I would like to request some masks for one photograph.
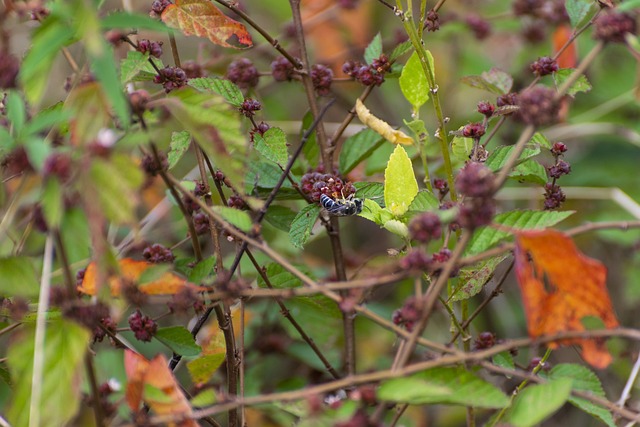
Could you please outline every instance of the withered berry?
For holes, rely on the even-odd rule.
[[[207,215],[201,212],[200,212],[193,215],[192,218],[197,235],[203,235],[208,233],[210,229],[210,224],[209,219]]]
[[[182,63],[181,66],[185,73],[188,79],[193,79],[203,77],[205,76],[205,72],[200,64],[192,60],[187,60]]]
[[[162,47],[163,43],[162,41],[152,41],[147,39],[143,39],[139,41],[137,50],[142,53],[148,53],[152,56],[158,58],[162,56],[163,51]]]
[[[488,118],[492,116],[495,111],[495,106],[489,102],[487,101],[482,101],[478,103],[477,107],[477,111],[481,114]]]
[[[260,111],[262,107],[260,102],[250,98],[246,98],[243,102],[239,108],[239,110],[245,117],[249,118],[254,116],[256,111]]]
[[[325,96],[329,95],[330,91],[331,84],[333,80],[333,71],[328,67],[324,65],[318,64],[314,64],[311,68],[310,74],[314,88],[317,94],[321,96]]]
[[[3,49],[0,53],[0,88],[7,89],[17,88],[16,81],[20,68],[20,61],[15,56],[10,54]]]
[[[154,82],[162,85],[167,93],[175,89],[185,86],[188,80],[185,71],[178,67],[174,67],[166,66],[165,68],[160,70],[159,74],[154,77]]]
[[[157,332],[158,326],[154,320],[147,316],[142,314],[140,310],[136,310],[135,312],[131,314],[128,320],[131,329],[137,339],[145,342],[149,342]]]
[[[147,154],[142,158],[141,165],[142,169],[150,176],[154,176],[158,175],[162,171],[166,171],[168,168],[168,162],[167,155],[160,151],[157,153],[161,163],[159,166],[153,154]]]
[[[146,247],[143,251],[142,255],[148,262],[156,264],[161,263],[170,263],[175,260],[175,256],[170,249],[160,244],[156,243]]]
[[[567,151],[567,145],[561,142],[557,142],[555,143],[554,143],[551,149],[551,153],[556,157],[560,156],[561,155]]]
[[[561,176],[569,174],[571,171],[571,167],[569,163],[563,160],[558,160],[557,164],[548,167],[549,176],[556,179],[561,177]]]
[[[593,36],[595,39],[607,42],[621,43],[625,43],[625,34],[629,33],[633,35],[637,34],[637,25],[634,17],[625,13],[608,12],[599,16],[595,22],[595,30]]]
[[[409,234],[412,239],[426,244],[432,240],[440,238],[441,234],[442,234],[440,218],[435,214],[431,212],[425,212],[414,217],[409,224]]]
[[[427,31],[432,32],[438,31],[440,27],[439,16],[437,12],[433,10],[429,10],[427,13],[425,21],[424,27]]]
[[[540,57],[530,65],[530,69],[535,75],[539,76],[543,76],[551,74],[559,69],[557,62],[553,58],[547,57]]]
[[[478,227],[489,224],[492,220],[495,214],[496,208],[495,203],[492,199],[478,198],[467,200],[465,200],[464,204],[461,206],[458,214],[457,221],[462,227],[472,230]]]
[[[465,137],[477,139],[481,137],[485,134],[485,127],[480,123],[471,123],[464,126],[462,130],[462,135]]]
[[[558,120],[559,104],[555,99],[555,90],[541,85],[537,85],[520,93],[518,97],[519,115],[524,122],[531,125],[540,126],[550,124]]]
[[[300,187],[301,191],[308,196],[314,202],[319,202],[321,194],[324,194],[333,198],[338,198],[347,197],[356,192],[355,187],[349,182],[345,183],[338,175],[326,174],[319,172],[310,172],[302,176]]]
[[[393,323],[400,326],[404,326],[406,330],[411,332],[416,322],[420,319],[422,312],[422,301],[415,297],[408,297],[405,301],[402,307],[393,313],[392,318]]]
[[[485,332],[480,333],[476,340],[474,342],[474,346],[473,346],[475,350],[482,350],[487,349],[493,347],[496,343],[496,335],[491,332]]]
[[[494,175],[491,170],[481,163],[475,162],[470,162],[460,170],[455,182],[455,187],[458,192],[470,197],[488,197],[493,193]]]
[[[430,257],[422,251],[416,249],[409,252],[400,260],[399,264],[400,268],[404,270],[419,271],[427,271],[431,268],[432,262],[432,258]]]
[[[491,33],[491,26],[489,22],[479,16],[480,15],[472,14],[466,17],[465,22],[468,27],[472,30],[475,36],[479,40],[483,40],[487,38]]]
[[[544,204],[544,210],[551,210],[559,208],[566,199],[565,194],[557,184],[547,183],[545,186],[545,191],[544,195],[545,199]]]
[[[294,66],[290,61],[283,57],[277,57],[271,64],[272,75],[275,81],[291,81],[294,73]]]
[[[257,69],[249,59],[245,58],[241,58],[235,61],[234,61],[227,67],[226,78],[234,83],[239,87],[243,89],[252,88],[257,86],[259,82],[259,73]]]

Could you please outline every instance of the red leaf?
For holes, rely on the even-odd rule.
[[[244,25],[226,16],[208,0],[176,0],[175,4],[167,6],[160,17],[167,26],[178,29],[186,36],[196,35],[195,36],[207,38],[215,44],[238,49],[252,47],[252,38]],[[235,36],[237,38],[236,43],[241,46],[234,46],[228,42]]]
[[[529,335],[533,338],[568,331],[584,331],[583,318],[593,316],[600,318],[607,328],[616,328],[618,324],[606,286],[606,269],[603,264],[582,254],[569,237],[560,232],[552,230],[520,232],[516,237],[516,249],[515,253],[516,271],[521,290],[528,325]],[[550,347],[555,348],[559,345],[576,344],[582,348],[582,357],[591,365],[598,368],[605,368],[612,360],[603,340],[589,339],[568,339],[561,342],[550,343]]]

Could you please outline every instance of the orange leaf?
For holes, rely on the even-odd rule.
[[[582,254],[569,237],[560,232],[552,230],[520,232],[516,237],[516,248],[515,253],[516,273],[521,289],[528,326],[529,335],[533,338],[568,331],[584,331],[583,318],[593,316],[600,318],[608,329],[617,327],[618,323],[606,287],[606,269],[603,264]],[[582,356],[588,363],[597,368],[605,368],[612,360],[603,340],[587,339],[568,339],[549,344],[550,348],[555,348],[560,344],[576,344],[582,348]]]
[[[577,56],[576,41],[574,40],[560,55],[557,60],[559,68],[574,68],[577,64]],[[558,27],[553,34],[553,52],[556,53],[569,41],[573,31],[568,23]]]
[[[189,36],[193,35],[207,38],[215,44],[236,49],[252,47],[252,39],[244,25],[226,16],[208,0],[176,0],[175,4],[168,5],[160,17],[167,26],[181,30],[184,35]],[[237,47],[227,42],[235,36],[234,41],[241,46]]]
[[[144,261],[139,261],[128,258],[119,260],[120,275],[112,275],[109,279],[109,283],[112,295],[119,296],[123,281],[131,283],[137,283],[144,272],[155,265]],[[185,287],[192,286],[197,290],[204,290],[188,283],[182,278],[171,272],[165,272],[157,279],[143,284],[139,286],[139,290],[145,294],[154,295],[171,295],[176,293]],[[78,288],[79,291],[90,295],[95,295],[97,288],[97,267],[95,262],[91,262],[87,267],[83,279],[82,283]]]
[[[161,353],[149,361],[142,356],[126,349],[125,354],[125,369],[128,381],[126,392],[127,402],[133,411],[138,411],[141,397],[157,415],[172,415],[177,418],[184,417],[185,419],[178,424],[182,427],[198,427],[197,422],[189,418],[193,412],[189,402],[183,394],[172,372],[168,367],[168,361]],[[168,423],[169,426],[175,426],[177,423]]]

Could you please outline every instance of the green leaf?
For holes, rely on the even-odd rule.
[[[353,184],[356,189],[356,193],[357,197],[364,199],[372,199],[380,205],[384,205],[384,186],[382,183],[372,182],[357,182]]]
[[[569,88],[567,91],[567,94],[573,97],[579,92],[583,92],[587,93],[593,88],[583,73]],[[569,77],[576,70],[569,68],[564,69],[560,69],[552,74],[553,76],[556,87],[560,87]]]
[[[479,378],[462,367],[446,367],[430,369],[408,377],[389,380],[382,383],[377,392],[377,396],[380,400],[413,404],[417,405],[438,403],[469,406],[484,408],[501,408],[509,405],[509,398],[495,386]]]
[[[451,143],[451,148],[454,158],[461,162],[464,162],[470,159],[470,156],[473,148],[474,142],[472,138],[461,137],[455,135]]]
[[[74,263],[89,258],[91,245],[90,238],[91,234],[88,227],[88,220],[83,210],[79,207],[76,207],[65,210],[59,231],[64,245],[67,251],[67,256],[70,263]]]
[[[309,164],[311,168],[315,168],[319,165],[320,161],[320,150],[318,145],[316,141],[316,130],[314,129],[308,137],[303,149],[302,153]],[[314,121],[314,118],[310,110],[305,115],[302,121],[302,125],[300,131],[300,138],[302,139],[306,131],[310,128]]]
[[[123,85],[130,82],[147,81],[152,81],[157,73],[149,61],[150,56],[149,53],[143,53],[136,51],[128,51],[126,58],[121,61],[120,68],[120,80]],[[158,60],[154,59],[159,67],[162,67],[162,63]]]
[[[286,134],[281,128],[273,127],[266,131],[264,135],[260,135],[259,133],[254,134],[254,145],[257,151],[269,160],[270,160],[283,167],[288,163],[288,156]]]
[[[536,132],[533,136],[529,142],[530,145],[536,145],[543,148],[551,149],[552,145],[550,141],[541,133],[540,132]]]
[[[270,283],[274,288],[281,289],[285,289],[301,287],[303,286],[303,282],[279,264],[271,263],[266,266],[265,273],[268,278]],[[258,286],[262,288],[267,288],[266,284],[260,275],[258,278]],[[301,270],[306,273],[309,271],[303,266]]]
[[[172,169],[179,161],[185,153],[186,153],[190,146],[191,136],[188,132],[184,131],[178,132],[173,132],[171,136],[170,146],[170,150],[167,155],[168,163],[169,164],[168,169]]]
[[[13,296],[36,297],[39,293],[39,283],[35,268],[30,258],[24,257],[5,257],[0,259],[0,276],[3,280],[0,280],[0,295],[7,297]]]
[[[618,12],[626,12],[631,11],[637,8],[640,8],[640,0],[627,0],[622,3],[621,3],[615,7]]]
[[[89,331],[73,322],[62,320],[48,322],[41,355],[43,362],[43,375],[40,384],[42,392],[40,402],[35,403],[40,412],[40,426],[62,426],[67,424],[77,412],[81,401],[80,376],[83,371],[82,364],[90,336]],[[35,325],[22,325],[22,335],[11,343],[7,355],[8,363],[12,377],[15,381],[15,387],[12,391],[12,402],[7,413],[8,420],[17,427],[30,425],[30,406],[34,358]]]
[[[359,216],[369,220],[381,226],[382,226],[387,222],[394,218],[387,209],[383,209],[379,204],[370,199],[364,199],[363,210],[359,215]]]
[[[287,207],[278,205],[271,205],[267,211],[265,218],[267,222],[279,230],[288,232],[290,228],[291,224],[296,216],[296,213],[291,209]]]
[[[50,74],[53,63],[61,48],[71,42],[75,35],[76,29],[62,22],[54,15],[50,15],[34,31],[31,41],[31,48],[21,64],[19,78],[21,85],[24,89],[26,97],[30,104],[37,105],[50,81]]]
[[[531,427],[541,422],[562,407],[570,395],[572,384],[572,380],[566,378],[562,378],[543,384],[528,386],[517,396],[508,412],[505,422],[509,423],[516,427]]]
[[[147,15],[124,12],[114,12],[100,20],[100,24],[103,30],[118,29],[143,29],[165,33],[168,29],[163,22],[151,18]]]
[[[566,211],[562,212],[548,211],[515,210],[496,215],[493,222],[518,230],[527,230],[542,229],[553,226],[574,213],[574,211]],[[508,232],[494,229],[490,227],[482,227],[475,232],[465,252],[465,256],[477,254],[490,248],[512,235]]]
[[[401,145],[397,145],[390,157],[385,172],[384,196],[385,204],[395,216],[400,216],[406,213],[418,192],[418,185],[415,176],[411,160],[404,149]]]
[[[497,95],[503,95],[509,93],[513,85],[513,79],[511,75],[497,68],[492,68],[489,72],[484,72],[480,75],[476,75],[466,76],[461,79],[461,82],[475,88],[481,89]]]
[[[513,370],[515,369],[515,365],[513,357],[509,351],[505,351],[500,353],[499,353],[492,357],[492,361],[494,365],[508,369]]]
[[[26,110],[24,102],[18,92],[11,90],[6,97],[6,116],[12,127],[14,135],[19,135],[24,127],[26,120]]]
[[[389,56],[390,61],[394,61],[400,57],[413,49],[413,45],[412,45],[411,41],[406,41],[396,46]]]
[[[569,16],[572,28],[578,28],[583,26],[593,13],[595,13],[595,8],[598,7],[595,2],[588,0],[565,0],[565,7],[566,11]]]
[[[383,228],[405,239],[409,239],[409,232],[408,228],[406,224],[398,220],[394,219],[389,219],[383,223]]]
[[[309,238],[313,227],[320,212],[321,208],[319,205],[313,204],[309,204],[302,209],[296,216],[292,222],[289,232],[289,237],[293,246],[297,248],[302,249]]]
[[[378,32],[370,43],[366,48],[364,54],[364,58],[367,64],[370,65],[372,64],[372,61],[380,57],[383,52],[382,47],[382,41],[380,33]]]
[[[116,223],[132,223],[135,219],[135,208],[137,204],[137,191],[144,179],[141,171],[133,161],[124,155],[113,155],[110,162],[94,158],[89,171],[90,188],[86,189],[96,195],[106,217]]]
[[[546,168],[538,162],[532,159],[528,159],[515,167],[513,171],[508,176],[521,182],[528,182],[543,185],[547,183],[547,175]]]
[[[48,227],[54,229],[58,229],[64,212],[63,193],[62,185],[60,183],[58,179],[51,177],[44,183],[41,201],[42,210]]]
[[[367,128],[351,136],[344,141],[340,154],[339,161],[339,169],[342,174],[345,175],[355,168],[361,162],[365,159],[384,142],[384,138],[371,129]]]
[[[414,110],[419,109],[429,98],[429,86],[417,52],[414,52],[405,65],[400,76],[399,82],[401,90],[405,98],[412,106]],[[433,61],[431,58],[431,65],[433,68]]]
[[[478,294],[486,283],[491,279],[497,266],[508,257],[508,254],[503,254],[480,262],[470,267],[460,270],[458,284],[449,301],[459,301],[467,299]]]
[[[225,220],[242,231],[246,233],[250,231],[252,227],[253,223],[249,214],[245,211],[228,207],[222,206],[216,206],[212,209],[222,216],[224,220]]]
[[[603,389],[600,381],[596,374],[584,366],[576,364],[559,364],[552,368],[549,374],[550,379],[570,378],[573,382],[572,389],[587,392],[600,397],[605,397],[605,393]],[[580,409],[597,418],[610,427],[615,427],[615,423],[612,415],[610,411],[587,400],[579,397],[571,396],[569,402]]]
[[[2,362],[1,364],[0,362],[0,380],[6,384],[6,385],[11,386],[12,384],[9,371],[6,365],[6,362]],[[4,323],[3,328],[5,324]]]
[[[216,403],[217,399],[215,390],[213,388],[205,389],[194,396],[190,401],[191,405],[195,408],[200,408],[212,405],[212,404]],[[220,355],[213,355],[219,359]],[[207,357],[213,357],[211,356],[204,356]]]
[[[430,192],[426,190],[420,190],[417,194],[411,203],[409,207],[409,212],[424,212],[438,209],[440,204],[439,200]]]
[[[33,117],[25,127],[24,133],[27,135],[32,135],[59,125],[73,116],[69,111],[62,110],[64,106],[62,102],[58,102],[52,106],[39,112],[35,117]]]
[[[213,255],[199,262],[193,267],[189,273],[187,280],[192,283],[202,283],[206,279],[214,274],[214,268],[216,259]]]
[[[505,164],[508,158],[510,158],[512,151],[513,153],[514,146],[500,146],[490,155],[485,163],[485,165],[494,172],[499,171]],[[534,146],[529,148],[524,148],[524,149],[518,160],[520,163],[540,153],[540,148]]]
[[[188,80],[188,85],[202,92],[209,92],[219,94],[229,103],[236,107],[240,107],[244,101],[244,96],[238,87],[231,81],[224,79],[212,77],[202,77]]]
[[[200,354],[201,350],[200,346],[196,344],[194,337],[191,334],[184,326],[173,326],[171,327],[163,327],[158,329],[155,335],[156,339],[164,344],[168,347],[175,353],[184,356],[196,356]]]
[[[192,379],[195,384],[202,384],[208,382],[209,380],[222,364],[225,359],[225,353],[215,353],[217,354],[206,355],[198,358],[187,363],[187,367]]]

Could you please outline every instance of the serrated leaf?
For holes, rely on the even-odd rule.
[[[142,172],[132,160],[123,155],[113,155],[109,161],[95,158],[90,167],[88,178],[90,182],[86,183],[90,187],[86,190],[95,192],[105,215],[108,219],[116,223],[132,223],[135,219],[135,209],[138,200],[137,191],[144,179]]]
[[[137,29],[143,29],[160,32],[166,32],[168,27],[158,20],[153,19],[147,15],[124,12],[114,12],[103,18],[100,21],[101,28],[105,30],[114,29],[128,29],[132,28]]]
[[[263,136],[258,133],[254,134],[254,145],[257,151],[269,160],[270,160],[283,167],[287,164],[288,160],[287,141],[285,132],[281,129],[276,127],[272,127],[265,132]]]
[[[247,48],[253,45],[250,35],[244,25],[226,16],[208,0],[176,0],[175,4],[171,4],[165,8],[161,16],[162,21],[170,27],[178,29],[186,36],[196,36],[206,38],[215,44],[225,47],[236,48]],[[232,40],[240,45],[238,47],[228,42]]]
[[[191,137],[189,133],[185,131],[178,132],[173,132],[171,137],[170,146],[170,150],[167,155],[168,165],[169,170],[173,168],[187,151],[190,146]]]
[[[396,46],[389,56],[390,61],[394,61],[401,56],[412,50],[413,48],[411,41],[406,41]]]
[[[414,110],[419,109],[429,98],[429,86],[417,52],[414,52],[409,59],[403,68],[399,81],[401,90],[405,98],[412,106]],[[431,57],[431,67],[433,67],[433,60]]]
[[[447,367],[430,369],[408,377],[389,380],[382,383],[377,392],[377,396],[380,400],[416,404],[429,404],[438,403],[469,406],[484,408],[501,408],[509,404],[509,398],[493,385],[479,378],[462,367]]]
[[[383,52],[382,47],[382,40],[379,31],[374,37],[367,47],[365,48],[364,57],[365,60],[368,65],[371,65],[372,61],[380,57]]]
[[[279,264],[271,263],[266,266],[265,273],[269,279],[269,283],[275,288],[280,289],[285,289],[301,287],[303,286],[303,282]],[[262,277],[258,277],[258,286],[265,289],[267,286]],[[306,268],[302,268],[303,272],[305,272]]]
[[[149,53],[144,54],[138,51],[128,51],[127,57],[121,61],[120,68],[120,80],[122,84],[126,84],[130,82],[139,81],[151,81],[157,73],[149,61]],[[163,66],[160,60],[156,60],[158,68],[162,68]]]
[[[420,190],[416,195],[409,207],[409,212],[424,212],[432,210],[438,209],[440,204],[439,200],[430,192],[426,190]]]
[[[574,211],[566,211],[562,212],[522,210],[515,210],[496,215],[493,222],[504,225],[510,228],[521,230],[527,230],[542,229],[553,226],[574,213]],[[492,247],[501,241],[511,236],[511,233],[509,233],[489,227],[482,227],[475,232],[465,252],[465,256],[477,254],[486,250]]]
[[[197,384],[203,384],[209,381],[212,376],[219,368],[225,360],[225,352],[215,354],[205,355],[187,363],[187,368],[194,383]]]
[[[505,351],[500,353],[499,353],[492,357],[492,361],[494,365],[508,369],[513,370],[515,369],[515,365],[513,357],[509,351]]]
[[[76,33],[76,29],[60,21],[56,16],[50,14],[34,31],[31,40],[31,47],[29,51],[26,55],[20,67],[19,79],[24,90],[26,97],[30,104],[37,105],[41,98],[49,81],[51,68],[52,68],[53,62],[63,46],[71,43]]]
[[[250,231],[252,227],[253,223],[249,214],[245,211],[228,207],[222,206],[216,206],[212,209],[219,214],[228,222],[242,231],[246,233]]]
[[[289,232],[289,237],[293,246],[297,248],[302,249],[309,238],[311,234],[311,231],[321,210],[320,206],[314,204],[310,204],[301,209],[292,222]]]
[[[505,421],[511,424],[515,427],[531,427],[541,422],[562,407],[570,395],[572,384],[572,380],[564,378],[548,382],[545,384],[533,385],[526,388],[516,397],[509,411]]]
[[[509,93],[513,85],[513,79],[511,75],[497,68],[492,68],[492,69],[479,75],[466,76],[461,78],[461,82],[475,88],[482,89],[497,95],[503,95]]]
[[[500,146],[489,156],[485,163],[485,165],[494,172],[499,171],[503,167],[513,151],[514,147],[512,146]],[[523,150],[516,164],[521,163],[530,158],[540,153],[540,149],[536,146],[529,146]]]
[[[47,324],[41,356],[43,361],[43,374],[41,382],[41,401],[36,403],[40,413],[40,421],[38,426],[62,426],[67,424],[77,412],[81,401],[80,377],[82,364],[90,337],[89,331],[73,322],[62,320],[50,320]],[[30,425],[30,406],[34,360],[35,325],[22,325],[21,335],[11,342],[7,355],[7,360],[13,378],[17,380],[12,391],[12,401],[7,413],[8,420],[16,427]]]
[[[418,185],[415,176],[411,160],[404,149],[401,145],[397,145],[394,151],[390,156],[385,173],[384,196],[385,204],[390,211],[396,216],[400,216],[406,213],[418,192]]]
[[[101,129],[110,127],[112,121],[110,107],[103,88],[96,82],[90,82],[74,87],[71,91],[64,104],[65,110],[69,111],[71,116],[70,125],[71,141],[74,146],[80,146],[88,143],[96,138]]]
[[[587,18],[589,16],[595,13],[595,9],[597,6],[594,1],[586,0],[565,0],[565,8],[570,20],[572,28],[580,28]]]
[[[536,132],[533,136],[529,142],[529,144],[531,144],[539,146],[539,147],[551,149],[552,145],[550,141],[541,133],[540,132]]]
[[[353,184],[356,189],[356,196],[362,199],[372,199],[380,205],[384,205],[384,186],[382,183],[372,182],[355,182]]]
[[[225,100],[236,107],[240,107],[244,100],[244,96],[238,87],[231,81],[224,79],[212,77],[202,77],[188,80],[188,85],[200,91],[216,93],[224,97]]]
[[[45,109],[40,112],[27,123],[24,130],[24,135],[32,135],[59,125],[71,117],[70,111],[63,111],[64,106],[62,102],[59,102]]]
[[[584,74],[582,74],[569,88],[567,91],[567,94],[573,97],[580,92],[584,92],[586,93],[590,91],[592,87]],[[574,71],[574,69],[567,68],[565,69],[560,69],[552,74],[553,76],[556,87],[560,87],[564,82]]]
[[[191,334],[184,326],[172,326],[170,327],[163,327],[158,329],[154,337],[168,347],[175,353],[187,357],[200,355],[201,350],[200,346],[196,344],[194,337]]]
[[[538,162],[532,159],[528,159],[515,167],[513,171],[509,174],[509,178],[513,178],[521,182],[528,182],[543,185],[547,183],[547,175],[546,168]]]
[[[0,295],[7,297],[15,296],[30,297],[36,297],[39,293],[39,283],[34,265],[30,259],[26,257],[5,257],[0,259],[0,277],[3,277],[0,281]]]
[[[496,268],[509,255],[503,254],[489,259],[476,264],[471,267],[462,269],[459,274],[459,284],[450,298],[450,301],[458,301],[467,299],[478,294],[486,283],[491,279]]]
[[[214,255],[199,262],[193,267],[189,273],[187,280],[191,283],[201,283],[213,274],[214,274],[214,268],[216,260]]]
[[[459,161],[463,162],[469,160],[473,147],[474,143],[473,139],[459,136],[455,136],[451,143],[451,150],[454,157]]]
[[[44,183],[41,201],[42,210],[48,227],[54,229],[58,229],[64,212],[63,193],[62,185],[60,183],[58,179],[50,178]]]
[[[288,232],[290,228],[292,222],[296,216],[296,213],[291,209],[285,206],[273,205],[268,208],[265,220],[270,224],[279,230]]]
[[[366,158],[384,142],[384,138],[374,131],[370,129],[365,129],[351,136],[344,141],[340,154],[339,161],[339,169],[342,174],[345,175],[355,168],[358,164]]]

